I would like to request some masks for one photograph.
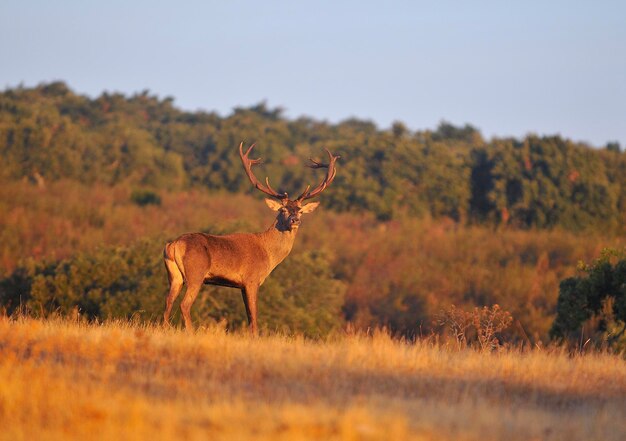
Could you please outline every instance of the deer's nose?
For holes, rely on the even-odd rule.
[[[291,217],[290,216],[289,220],[292,225],[296,225],[300,224],[300,220],[299,218]]]

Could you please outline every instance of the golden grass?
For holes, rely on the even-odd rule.
[[[230,440],[245,439],[276,440],[323,439],[349,440],[374,439],[474,440],[503,439],[623,440],[626,435],[626,363],[622,357],[603,353],[570,356],[559,350],[537,350],[524,353],[514,350],[486,354],[469,350],[459,351],[425,342],[406,344],[379,332],[371,336],[338,336],[326,342],[313,342],[300,337],[268,336],[254,339],[244,334],[228,334],[219,328],[202,329],[190,335],[178,330],[118,323],[90,325],[62,321],[0,320],[0,439],[169,439],[174,438]]]

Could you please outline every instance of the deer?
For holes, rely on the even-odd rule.
[[[262,158],[250,159],[249,155],[255,146],[253,143],[244,154],[242,142],[239,146],[239,153],[245,172],[254,187],[272,198],[265,198],[266,205],[278,215],[266,231],[256,233],[238,233],[222,235],[214,235],[200,232],[183,234],[173,241],[166,243],[164,251],[164,260],[170,287],[167,295],[163,322],[169,326],[172,307],[184,284],[186,291],[180,306],[186,330],[193,330],[190,310],[203,284],[222,286],[240,289],[245,307],[250,334],[258,335],[257,317],[257,300],[259,288],[270,274],[291,252],[301,221],[301,215],[313,212],[319,206],[319,202],[303,203],[319,195],[334,181],[336,173],[336,161],[341,157],[326,150],[329,160],[327,164],[310,159],[311,163],[306,165],[313,169],[326,169],[326,176],[312,191],[310,184],[296,199],[290,199],[287,192],[276,192],[271,186],[267,176],[263,185],[255,176],[251,167],[262,163]]]

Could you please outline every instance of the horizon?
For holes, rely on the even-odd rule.
[[[559,136],[599,148],[612,141],[626,146],[626,128],[622,122],[626,95],[626,58],[617,55],[626,53],[626,4],[611,0],[589,5],[558,1],[547,5],[535,1],[520,5],[504,5],[488,0],[470,6],[447,1],[433,5],[398,1],[384,7],[372,2],[319,3],[313,7],[279,0],[260,4],[241,0],[223,4],[216,2],[151,2],[88,4],[72,0],[57,4],[34,0],[0,6],[0,55],[4,59],[0,88],[31,87],[57,80],[65,82],[75,93],[93,98],[106,91],[129,96],[147,90],[159,97],[173,97],[176,107],[188,112],[203,111],[225,116],[238,107],[250,107],[264,101],[269,108],[281,108],[289,120],[303,116],[335,124],[351,118],[372,122],[384,130],[398,120],[413,131],[433,128],[443,121],[460,127],[470,123],[486,138],[522,138],[529,134]]]
[[[594,145],[587,141],[574,139],[566,134],[560,133],[540,133],[530,130],[520,136],[508,135],[501,136],[497,134],[486,136],[481,129],[470,121],[457,123],[442,119],[431,127],[410,127],[405,121],[399,120],[394,121],[388,126],[383,127],[372,119],[350,116],[336,121],[332,121],[305,114],[292,116],[287,114],[285,107],[280,105],[274,106],[264,100],[244,106],[234,106],[229,112],[221,113],[216,110],[202,109],[186,109],[179,105],[175,97],[159,95],[148,89],[128,93],[115,90],[104,90],[96,94],[83,93],[74,89],[72,85],[61,79],[56,79],[49,82],[43,82],[33,85],[20,84],[13,86],[7,86],[2,92],[18,88],[31,89],[52,84],[58,82],[65,84],[73,94],[94,100],[105,94],[121,94],[127,99],[146,93],[150,96],[162,101],[170,98],[174,108],[185,113],[203,112],[209,114],[215,114],[222,118],[227,118],[231,116],[239,109],[250,109],[259,105],[264,105],[269,110],[273,111],[278,110],[281,117],[289,121],[295,121],[300,118],[309,118],[317,122],[333,125],[340,124],[353,119],[363,122],[373,124],[378,131],[386,131],[391,130],[394,123],[401,123],[411,132],[416,133],[429,131],[434,132],[443,124],[449,124],[457,128],[469,126],[478,132],[484,140],[490,142],[495,140],[510,139],[521,141],[529,136],[548,137],[559,137],[564,140],[598,149],[605,148],[608,141],[603,145]],[[624,145],[620,144],[620,149],[624,151]]]

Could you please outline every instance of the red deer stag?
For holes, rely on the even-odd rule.
[[[314,161],[308,166],[314,169],[327,168],[326,176],[319,185],[311,191],[309,185],[302,194],[294,200],[290,200],[287,193],[279,193],[272,188],[267,177],[264,184],[258,181],[252,171],[252,166],[261,163],[261,159],[250,159],[249,155],[255,144],[251,145],[244,155],[242,142],[239,147],[239,153],[246,173],[254,187],[273,198],[264,200],[270,209],[278,212],[276,220],[266,231],[258,233],[240,233],[224,235],[214,235],[202,233],[193,233],[185,234],[166,244],[164,252],[164,258],[170,285],[163,321],[168,325],[173,303],[179,294],[185,282],[188,288],[180,305],[186,329],[193,329],[190,313],[191,307],[203,283],[241,289],[247,315],[250,331],[257,334],[257,298],[259,287],[278,264],[282,262],[291,251],[301,220],[301,215],[312,212],[320,202],[302,204],[306,200],[321,194],[333,180],[336,173],[335,164],[339,157],[326,150],[329,157],[329,163],[325,164]]]

